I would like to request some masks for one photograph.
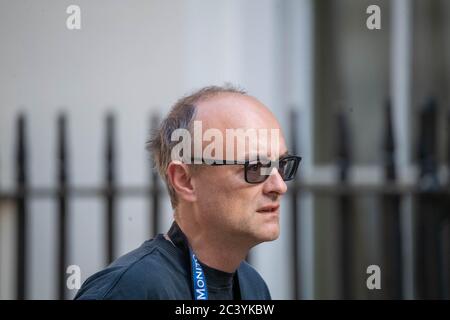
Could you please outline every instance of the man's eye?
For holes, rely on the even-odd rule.
[[[251,164],[253,165],[249,165],[249,170],[252,171],[258,171],[258,170],[260,166],[260,164]]]

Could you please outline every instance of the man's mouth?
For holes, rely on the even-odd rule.
[[[258,209],[257,212],[263,213],[267,213],[276,212],[279,208],[279,204],[273,204],[271,205],[267,205]]]

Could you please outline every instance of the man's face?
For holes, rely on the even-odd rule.
[[[280,229],[279,225],[280,199],[288,188],[275,168],[265,181],[257,184],[250,184],[244,179],[245,170],[244,165],[227,165],[225,166],[201,166],[196,169],[192,180],[197,196],[197,207],[202,219],[208,226],[226,236],[255,245],[261,242],[274,240],[278,238]],[[199,104],[196,120],[202,120],[203,132],[209,128],[217,128],[226,136],[226,129],[253,129],[257,131],[265,128],[269,132],[268,139],[262,139],[258,136],[255,143],[245,143],[245,155],[259,153],[264,149],[264,155],[268,155],[271,160],[276,160],[288,151],[279,124],[267,108],[254,98],[238,95],[224,95]],[[278,130],[279,134],[278,145],[271,145],[270,140],[270,133],[272,129]],[[235,143],[234,159],[226,157],[226,137],[224,140],[223,159],[230,160],[243,160],[238,158],[237,143]]]

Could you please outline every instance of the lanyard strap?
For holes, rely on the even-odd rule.
[[[198,261],[197,257],[196,257],[191,248],[189,248],[189,252],[191,257],[192,279],[193,283],[194,299],[197,300],[208,300],[208,292],[205,274],[204,273],[202,267]]]
[[[203,270],[201,265],[192,250],[188,243],[187,239],[175,221],[171,227],[167,234],[164,235],[164,238],[171,242],[174,247],[178,248],[184,252],[187,259],[187,263],[190,263],[191,267],[192,286],[194,299],[197,300],[209,300],[206,278]],[[233,280],[233,295],[236,300],[242,300],[238,278],[237,270]]]

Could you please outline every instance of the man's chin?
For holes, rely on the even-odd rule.
[[[280,230],[278,224],[277,226],[265,226],[264,230],[261,230],[261,231],[258,236],[259,240],[259,242],[266,242],[273,241],[279,238]]]

